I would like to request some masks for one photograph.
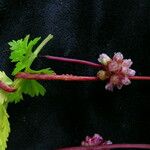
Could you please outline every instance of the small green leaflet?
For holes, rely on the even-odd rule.
[[[0,81],[2,81],[8,85],[11,85],[13,82],[5,73],[4,71],[0,71]]]
[[[38,74],[53,74],[56,73],[52,70],[50,69],[52,68],[47,68],[39,70],[34,70],[29,68],[28,71],[30,73],[35,74],[33,73]]]
[[[34,50],[33,51],[33,47],[37,45],[37,44],[41,38],[39,37],[38,37],[33,40],[30,40],[29,42],[29,35],[28,35],[23,39],[21,39],[16,41],[12,40],[14,41],[8,43],[10,46],[11,54],[9,58],[10,58],[12,62],[16,62],[16,66],[12,73],[12,75],[15,75],[21,71],[31,72],[30,71],[32,70],[33,73],[35,71],[31,69],[30,68],[34,60],[38,55],[38,54],[41,50],[47,43],[49,41],[54,37],[50,34],[51,35],[48,35],[46,39]],[[40,72],[40,70],[37,72],[43,73],[47,73],[51,74],[52,72],[53,71],[49,68],[48,68],[46,69],[45,69]]]
[[[13,81],[6,75],[4,71],[0,71],[0,81],[2,81],[6,84],[8,85],[12,85],[13,83]],[[4,104],[2,103],[7,102],[8,98],[8,94],[4,91],[0,89],[0,104]]]
[[[8,96],[6,92],[2,90],[0,90],[0,105],[3,104],[3,103],[8,101]]]
[[[22,86],[21,89],[24,94],[27,94],[31,96],[32,97],[42,95],[43,97],[46,91],[44,87],[39,83],[35,80],[23,80]]]
[[[34,60],[38,55],[38,54],[41,50],[47,43],[49,41],[54,37],[50,34],[51,35],[48,35],[46,39],[44,39],[42,43],[34,50],[33,49],[34,46],[39,42],[40,38],[41,37],[38,37],[33,40],[29,40],[29,35],[28,35],[23,39],[22,39],[15,41],[9,42],[11,53],[10,58],[12,62],[16,62],[16,66],[12,73],[12,75],[15,75],[21,71],[28,72],[28,73],[45,74],[53,74],[54,72],[49,68],[38,70],[34,70],[30,68]],[[14,92],[9,94],[9,102],[14,102],[16,103],[23,99],[23,94],[27,94],[31,96],[32,97],[40,95],[44,96],[43,95],[45,94],[46,90],[42,85],[35,80],[29,80],[19,79],[15,79],[13,85],[17,90]]]
[[[27,53],[29,56],[32,52],[32,49],[34,45],[36,45],[41,38],[42,37],[35,38],[33,41],[32,39],[29,43],[29,35],[27,35],[24,39],[16,40],[18,41],[12,40],[14,41],[7,43],[11,46],[10,48],[12,51],[10,58],[11,60],[12,58],[12,62],[14,62],[23,61],[25,56],[27,56]]]
[[[40,37],[36,38],[33,41],[32,39],[29,43],[29,35],[28,35],[23,39],[21,39],[17,41],[12,40],[14,41],[7,43],[10,45],[10,49],[12,50],[10,57],[10,58],[12,61],[13,62],[17,62],[16,67],[13,72],[12,74],[14,75],[18,73],[20,71],[24,69],[29,66],[29,60],[32,58],[30,58],[32,55],[32,50],[33,46],[35,46],[41,38]]]
[[[21,89],[22,83],[22,79],[15,79],[14,83],[13,84],[14,86],[17,90],[16,91],[12,93],[8,93],[7,95],[8,97],[8,101],[11,102],[15,102],[16,103],[20,101],[21,100],[23,100],[23,94]]]
[[[14,102],[16,103],[20,101],[21,100],[23,100],[23,94],[26,94],[31,96],[32,97],[42,95],[43,97],[46,91],[46,89],[39,83],[35,80],[28,80],[20,79],[16,79],[16,80],[15,84],[16,82],[17,91],[14,92],[9,94],[9,102]]]
[[[0,71],[0,81],[2,81],[7,84],[9,85],[13,85],[17,90],[16,91],[12,93],[8,93],[2,90],[0,90],[0,104],[2,104],[6,102],[14,102],[16,103],[20,101],[21,100],[23,100],[23,94],[27,94],[31,96],[32,97],[42,95],[43,97],[46,91],[46,89],[39,83],[35,80],[29,80],[19,79],[15,79],[13,83],[12,80],[8,77],[6,76],[5,72]]]
[[[0,150],[5,150],[7,148],[7,144],[8,138],[10,131],[10,127],[9,123],[8,118],[9,117],[6,111],[6,109],[4,105],[0,104]]]

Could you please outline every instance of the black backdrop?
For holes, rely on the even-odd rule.
[[[44,38],[50,33],[54,35],[54,39],[45,47],[41,54],[47,54],[88,60],[96,62],[100,53],[104,52],[110,55],[118,51],[122,52],[126,58],[131,58],[134,62],[133,68],[137,71],[137,75],[150,75],[150,51],[150,0],[6,0],[0,0],[0,56],[0,69],[5,71],[10,75],[13,67],[8,58],[9,52],[7,42],[13,39],[18,39],[24,37],[28,34],[33,38],[40,35]],[[80,141],[87,135],[98,133],[107,139],[111,139],[115,143],[150,143],[150,118],[149,120],[150,110],[149,108],[150,102],[149,88],[150,82],[142,81],[134,81],[130,86],[126,87],[119,91],[109,92],[104,90],[105,82],[86,82],[82,83],[70,82],[51,81],[43,83],[47,90],[46,96],[32,98],[25,96],[23,102],[16,104],[10,104],[8,110],[10,116],[11,132],[8,144],[8,150],[55,150],[56,148],[76,145],[80,145]],[[80,75],[95,75],[97,70],[89,67],[52,61],[48,61],[42,58],[38,58],[34,64],[34,69],[50,67],[55,70],[57,74],[70,73]]]

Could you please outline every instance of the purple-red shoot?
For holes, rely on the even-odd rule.
[[[21,78],[31,80],[35,79],[33,80],[55,80],[70,81],[95,81],[99,80],[99,78],[95,76],[91,77],[93,76],[78,76],[66,74],[67,75],[62,74],[64,75],[57,75],[53,74],[55,75],[41,74],[33,74],[23,72],[19,73],[16,75],[16,78]]]
[[[63,57],[59,57],[47,55],[46,56],[42,56],[48,59],[58,61],[72,63],[85,65],[90,66],[94,68],[102,68],[102,65],[97,63],[95,63],[88,61],[76,59],[67,58]]]
[[[112,144],[110,145],[95,146],[83,147],[84,146],[75,147],[61,148],[56,150],[99,150],[114,149],[150,149],[150,144]]]
[[[132,149],[130,148],[134,149],[132,148],[139,149],[150,149],[150,144],[112,144],[112,143],[109,139],[108,141],[103,139],[103,137],[98,134],[94,134],[93,136],[86,136],[84,141],[81,142],[81,146],[77,147],[73,147],[63,148],[57,149],[60,150],[103,150],[118,149],[127,149],[129,148]]]
[[[42,56],[44,57],[51,60],[61,61],[64,62],[73,63],[90,66],[96,68],[100,69],[96,75],[97,76],[80,76],[65,74],[67,75],[61,74],[63,75],[51,74],[53,75],[43,74],[33,74],[25,72],[21,72],[16,75],[16,78],[21,78],[31,80],[53,80],[72,81],[92,81],[107,80],[108,82],[105,87],[106,91],[107,90],[113,91],[114,87],[118,87],[116,88],[121,89],[123,85],[128,85],[132,82],[129,80],[150,80],[150,76],[133,76],[135,75],[135,71],[132,69],[130,69],[131,66],[133,62],[132,63],[131,59],[124,59],[122,54],[119,52],[117,53],[115,53],[112,59],[109,56],[105,54],[104,53],[100,55],[98,59],[99,63],[95,63],[88,61],[76,59],[67,58],[61,57],[51,56],[45,55],[47,56]],[[1,81],[0,84],[0,89],[2,89],[7,92],[13,92],[16,90],[12,87],[7,85]]]
[[[0,82],[0,89],[1,89],[7,92],[12,92],[16,91],[16,89],[8,85],[1,81]]]

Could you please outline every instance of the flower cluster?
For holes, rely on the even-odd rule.
[[[133,63],[131,60],[132,59],[124,59],[122,54],[120,52],[116,52],[118,53],[115,53],[112,59],[107,55],[105,54],[104,53],[99,56],[98,60],[103,66],[103,70],[100,70],[97,74],[98,77],[102,80],[109,80],[105,87],[106,90],[113,91],[113,88],[116,87],[119,89],[121,89],[123,85],[128,85],[132,82],[129,79],[130,76],[134,76],[136,72],[132,69],[130,69],[130,68]]]
[[[112,142],[110,141],[106,141],[102,138],[103,137],[98,134],[94,134],[92,137],[86,136],[85,140],[81,142],[81,145],[84,146],[95,146],[108,145],[112,144]]]

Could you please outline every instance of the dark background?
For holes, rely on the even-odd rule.
[[[122,52],[126,58],[131,58],[134,62],[133,68],[137,71],[137,75],[150,75],[150,45],[150,0],[0,0],[0,69],[5,71],[10,75],[13,65],[8,58],[9,56],[9,48],[7,42],[13,39],[17,39],[25,37],[25,35],[30,34],[32,38],[39,36],[45,37],[50,33],[54,35],[54,39],[45,47],[41,54],[47,54],[88,60],[96,62],[99,55],[104,52],[111,56],[118,51]],[[81,140],[87,135],[91,135],[95,133],[101,134],[105,139],[109,139],[116,143],[150,143],[150,101],[149,88],[150,82],[144,81],[133,81],[131,85],[119,91],[116,90],[112,93],[104,90],[105,82],[70,82],[51,81],[43,83],[47,90],[46,96],[31,98],[24,95],[24,101],[17,104],[10,104],[8,110],[10,115],[11,131],[8,144],[8,150],[54,150],[61,147],[80,145]],[[70,73],[80,75],[95,75],[97,70],[89,67],[52,61],[48,61],[39,57],[34,64],[34,69],[50,67],[55,70],[57,74]]]

